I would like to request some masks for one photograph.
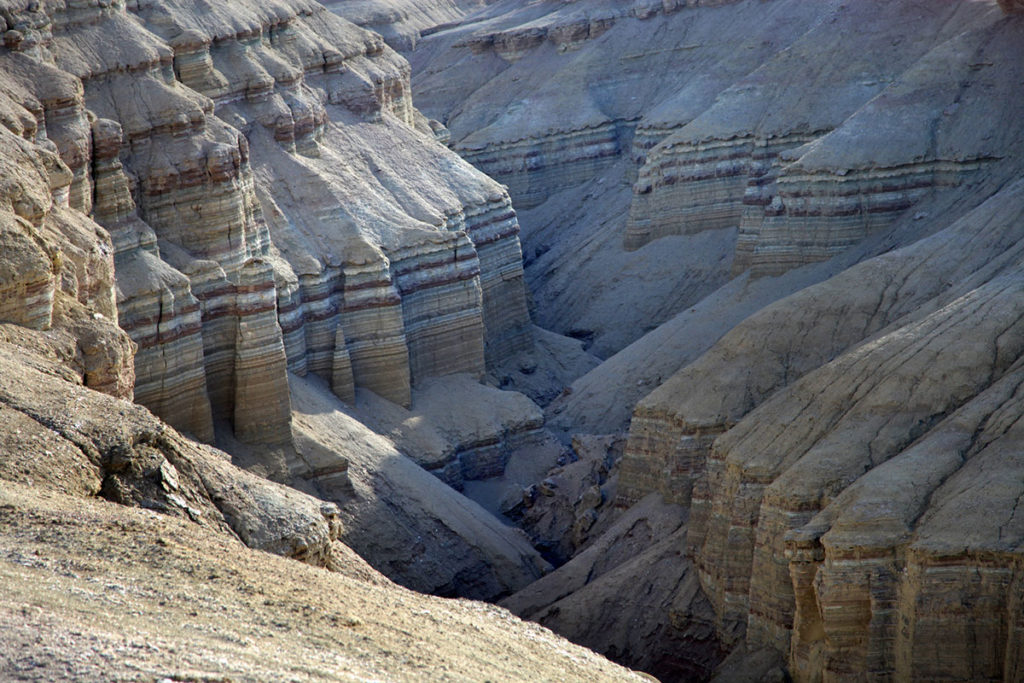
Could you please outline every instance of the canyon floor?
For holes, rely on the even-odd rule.
[[[1024,8],[1018,0],[860,2],[784,0],[228,0],[0,0],[0,619],[0,679],[48,681],[411,680],[1024,681],[1024,189]]]

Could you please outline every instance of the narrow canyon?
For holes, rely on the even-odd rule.
[[[1024,396],[1024,2],[997,0],[0,0],[0,624],[0,679],[13,681],[630,680],[692,681],[1024,681]]]

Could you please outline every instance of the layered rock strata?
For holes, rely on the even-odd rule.
[[[831,14],[830,21],[813,28],[745,78],[721,93],[716,104],[637,157],[646,161],[638,173],[624,244],[630,250],[663,236],[740,225],[733,274],[752,267],[756,275],[776,274],[809,262],[824,260],[886,226],[932,189],[958,185],[987,156],[979,148],[969,155],[943,150],[934,133],[943,127],[937,115],[958,100],[958,85],[943,76],[950,70],[971,70],[960,55],[977,48],[963,44],[964,38],[943,28],[962,8],[946,5],[936,14],[919,12],[909,6],[892,5],[884,9],[893,16],[873,30],[856,30],[868,20],[858,12],[867,8],[844,8]],[[802,102],[798,113],[788,102],[805,96],[778,86],[795,72],[819,84],[820,102]],[[820,48],[822,31],[835,31],[837,25],[848,25],[829,60],[807,59]],[[953,21],[959,26],[975,24],[977,40],[996,17],[972,12]],[[864,140],[881,130],[900,132],[884,149]],[[933,40],[903,40],[909,26],[916,26]],[[887,54],[870,64],[855,60],[853,54]],[[866,144],[874,156],[862,154]]]
[[[748,185],[762,186],[762,180],[778,153],[817,138],[815,134],[784,134],[770,140],[750,134],[742,135],[735,139],[683,141],[685,128],[668,141],[647,153],[647,161],[639,170],[624,241],[624,249],[634,250],[653,240],[669,235],[686,234],[739,226],[746,206],[750,205]],[[740,263],[735,263],[732,270],[740,269]]]
[[[132,342],[118,329],[113,280],[113,249],[110,234],[83,214],[92,198],[81,169],[86,162],[79,147],[69,151],[67,164],[46,132],[51,128],[59,140],[74,139],[73,132],[88,134],[92,125],[81,103],[81,85],[49,67],[7,52],[0,56],[0,66],[8,76],[0,90],[0,135],[6,152],[0,160],[0,235],[4,254],[0,284],[0,322],[15,324],[3,336],[32,345],[21,327],[45,332],[44,337],[36,337],[40,346],[64,361],[83,384],[117,397],[133,397]]]
[[[537,140],[523,140],[500,144],[486,143],[476,146],[463,142],[453,146],[463,158],[505,183],[520,209],[532,208],[546,201],[557,189],[579,184],[585,179],[593,177],[610,165],[621,152],[621,138],[629,134],[623,130],[625,122],[597,122],[593,127],[551,134]]]
[[[1019,23],[1006,3],[913,5],[759,3],[759,22],[746,15],[752,2],[659,14],[657,28],[636,41],[642,21],[623,12],[598,36],[571,24],[569,13],[596,15],[611,5],[555,8],[544,3],[480,13],[478,23],[445,29],[421,41],[411,59],[423,69],[414,86],[426,91],[427,112],[449,126],[455,148],[497,165],[497,150],[518,156],[500,175],[528,202],[522,215],[528,275],[542,319],[614,356],[576,382],[548,407],[549,423],[568,432],[604,433],[624,426],[635,403],[617,496],[623,508],[655,493],[690,510],[689,522],[672,547],[691,556],[721,643],[771,665],[785,660],[798,680],[845,680],[868,672],[881,678],[1011,678],[1017,673],[1020,558],[1013,511],[1021,490],[1012,460],[1019,348],[1019,125]],[[632,345],[612,344],[593,313],[564,300],[593,292],[628,258],[659,267],[655,254],[689,247],[718,262],[711,235],[732,232],[734,257],[705,278],[714,291]],[[565,597],[578,587],[563,575],[530,611],[585,639],[583,605]],[[577,135],[580,160],[596,149],[585,133],[623,124],[613,162],[572,175],[573,151],[558,149],[553,140]],[[718,22],[744,27],[744,39],[708,69]],[[672,68],[650,88],[632,79],[631,63],[656,71],[661,51],[672,51]],[[946,609],[967,642],[992,643],[982,648],[944,647],[938,629]],[[991,519],[976,536],[953,520],[958,505],[969,516],[984,507]],[[596,258],[615,227],[634,257]],[[613,201],[633,173],[628,216]],[[589,71],[588,50],[600,45],[602,74]],[[622,610],[618,596],[594,590],[591,599]],[[548,40],[556,23],[573,39],[561,47]],[[666,318],[644,312],[651,328]],[[625,49],[625,35],[644,49]]]
[[[685,16],[682,3],[621,2],[607,1],[580,7],[538,2],[526,7],[493,6],[479,11],[462,26],[446,27],[420,42],[409,54],[417,70],[416,93],[428,113],[443,121],[451,131],[453,149],[509,186],[518,208],[526,210],[542,203],[562,190],[593,178],[630,150],[633,132],[644,113],[686,78],[674,74],[666,81],[654,82],[645,76],[677,54],[690,54],[694,64],[708,65],[710,70],[684,94],[691,100],[710,102],[715,93],[713,82],[721,78],[721,88],[750,69],[773,48],[750,36],[744,51],[723,49],[722,45],[689,44],[680,39],[650,52],[634,49],[638,35],[646,32],[645,22],[664,22],[681,31],[695,30],[691,23],[712,25],[722,20],[722,15]],[[770,8],[760,17],[764,34],[782,42],[792,30],[793,16],[782,22],[782,13]],[[609,72],[607,60],[598,55],[616,54],[620,62]],[[475,74],[465,68],[471,62]],[[488,83],[484,75],[498,79]]]
[[[802,678],[818,670],[833,678],[868,669],[892,676],[951,676],[968,680],[986,677],[1012,679],[1019,674],[1019,630],[1014,612],[1019,596],[1019,526],[1012,515],[994,528],[995,537],[975,532],[968,547],[952,548],[948,541],[957,528],[988,528],[979,515],[989,514],[1003,521],[999,508],[1018,496],[1009,483],[1020,477],[1011,452],[1021,440],[1014,426],[1019,409],[1020,370],[1016,367],[976,398],[945,420],[925,438],[867,476],[835,499],[835,503],[786,541],[793,558],[791,570],[799,620],[793,625],[792,666]],[[939,651],[933,646],[940,613],[934,606],[938,598],[955,599],[956,627],[964,638],[978,637],[985,647],[959,647],[953,642]],[[979,512],[962,512],[966,496],[980,491],[986,495],[970,505]],[[815,623],[814,614],[835,613],[827,625]],[[827,629],[824,642],[806,636],[822,626]],[[808,590],[810,574],[816,575],[817,589]],[[900,622],[911,624],[907,631],[897,627]]]
[[[737,244],[750,251],[749,257],[737,258],[734,269],[750,266],[755,274],[773,274],[808,262],[824,260],[891,224],[896,217],[916,206],[924,196],[971,182],[986,165],[1006,156],[1015,143],[1013,136],[1000,135],[999,117],[1014,115],[1016,97],[1008,83],[988,69],[1018,51],[1014,41],[996,18],[989,15],[981,25],[935,46],[904,72],[897,80],[848,119],[837,131],[782,156],[783,164],[775,181],[763,184],[758,199],[768,203],[760,223],[755,219],[740,228],[743,236]],[[988,96],[1006,104],[994,115],[993,132],[972,130],[964,124],[989,111]],[[950,71],[959,74],[956,85],[947,78]],[[983,99],[973,94],[975,87],[987,92]],[[917,213],[919,220],[928,217],[926,211]],[[882,131],[898,131],[896,138]]]
[[[285,442],[289,436],[285,362],[295,372],[313,371],[333,381],[340,395],[350,399],[357,385],[407,404],[412,382],[453,371],[484,375],[486,358],[526,348],[532,343],[523,291],[516,221],[505,192],[429,140],[434,136],[410,103],[408,66],[380,40],[308,2],[282,2],[206,12],[185,1],[137,6],[112,5],[12,7],[8,23],[29,38],[11,43],[11,73],[46,71],[49,93],[33,100],[41,117],[51,110],[51,135],[72,176],[66,199],[112,230],[120,278],[118,301],[122,322],[137,344],[138,400],[204,441],[213,438],[213,420],[228,419],[250,441]],[[40,268],[27,268],[18,290],[44,301],[52,295]],[[117,33],[119,50],[95,53],[90,46]],[[316,191],[320,200],[306,204],[301,198]],[[43,324],[44,306],[33,314]]]
[[[688,273],[673,271],[672,266],[695,253],[680,241],[640,254],[622,251],[621,240],[626,215],[619,188],[632,183],[646,150],[712,105],[716,95],[802,35],[824,10],[804,3],[731,3],[726,7],[695,10],[678,3],[603,2],[586,4],[533,3],[527,6],[492,5],[474,14],[472,19],[426,36],[408,56],[414,65],[416,97],[427,113],[449,126],[452,147],[510,186],[523,226],[528,277],[541,325],[586,340],[598,357],[607,357],[722,284],[729,276],[734,224],[721,231],[722,258],[687,261]],[[738,22],[748,27],[736,44],[701,37],[725,33]],[[627,278],[638,284],[625,299],[615,283]]]
[[[930,586],[909,549],[929,534],[925,525],[933,509],[926,496],[948,478],[963,482],[955,495],[974,496],[983,484],[970,480],[972,449],[1004,437],[999,415],[1013,413],[1016,370],[1020,239],[1020,186],[1018,182],[941,232],[914,245],[871,260],[778,303],[736,327],[702,357],[641,402],[634,417],[620,481],[620,501],[627,504],[654,489],[692,509],[687,540],[716,613],[720,637],[786,653],[795,676],[808,680],[868,669],[916,676],[929,669],[926,641],[897,635],[896,623],[914,623],[930,601],[919,593],[957,588]],[[969,679],[1006,668],[1017,647],[1009,616],[995,620],[1002,645],[984,653],[951,652],[944,662]],[[989,567],[1009,581],[993,591],[1011,601],[1015,553],[993,540],[1002,558]],[[928,486],[896,484],[904,477],[929,476],[932,467],[949,467]],[[902,494],[915,501],[897,526],[890,522]],[[968,630],[989,628],[991,612],[984,617],[965,616]],[[695,396],[689,388],[711,383],[715,391]],[[875,503],[856,506],[847,502],[878,494]],[[984,437],[989,419],[999,436]],[[830,525],[847,514],[852,526]],[[975,563],[969,553],[949,562]],[[948,465],[937,453],[958,453]],[[913,465],[915,458],[929,458],[929,465]],[[947,525],[944,538],[959,532]],[[887,494],[893,485],[907,493]]]
[[[707,494],[694,502],[707,522],[692,525],[703,582],[716,605],[722,629],[729,631],[736,622],[747,624],[748,639],[786,650],[793,616],[790,573],[779,548],[787,531],[800,527],[862,471],[894,457],[943,415],[955,409],[1005,372],[1004,356],[965,358],[965,350],[1007,333],[1013,337],[1014,307],[1005,307],[1006,317],[991,314],[994,301],[1007,285],[997,280],[913,325],[886,336],[815,371],[757,410],[770,412],[772,404],[794,406],[811,395],[819,396],[822,386],[836,384],[836,373],[847,373],[855,392],[836,397],[841,407],[806,432],[796,412],[786,418],[787,436],[778,447],[791,446],[784,457],[774,449],[763,449],[745,465],[732,464],[746,458],[732,446],[758,411],[717,441],[708,463]],[[916,332],[934,332],[971,313],[976,332],[961,339],[937,339],[928,344]],[[957,376],[956,393],[947,394],[921,373],[920,363],[939,363]],[[848,436],[853,424],[878,436],[852,449]],[[884,376],[855,383],[867,366],[880,367],[887,372]],[[899,413],[886,415],[882,407],[895,399],[904,407]],[[1011,344],[1005,358],[1014,359],[1018,352]]]

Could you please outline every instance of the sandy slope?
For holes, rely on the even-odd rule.
[[[434,598],[402,589],[367,570],[370,582],[246,548],[230,538],[165,515],[97,500],[84,500],[5,481],[0,489],[0,581],[4,596],[0,606],[0,679],[37,681],[418,680],[643,680],[638,676],[499,608],[469,601]]]

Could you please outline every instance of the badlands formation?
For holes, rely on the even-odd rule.
[[[643,680],[641,669],[663,680],[1024,680],[1024,256],[1024,6],[1015,0],[821,0],[427,0],[0,0],[0,616],[0,678],[7,680]]]

